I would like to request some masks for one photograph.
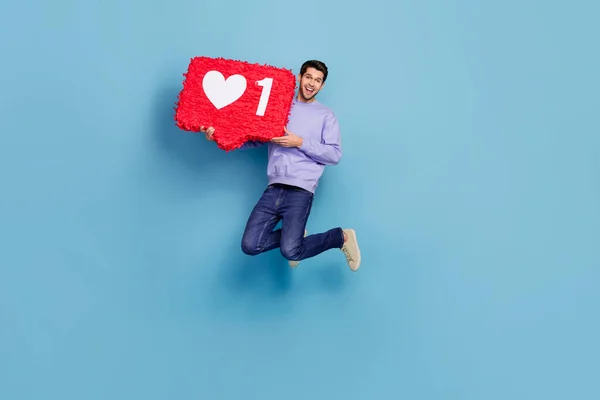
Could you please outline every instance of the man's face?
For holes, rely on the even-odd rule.
[[[302,76],[298,75],[299,87],[299,94],[300,100],[306,102],[310,102],[314,101],[314,98],[323,86],[323,73],[311,67],[310,66]]]

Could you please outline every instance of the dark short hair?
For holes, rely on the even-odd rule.
[[[328,73],[328,69],[325,63],[322,62],[317,60],[307,60],[309,61],[304,62],[301,68],[300,73],[301,76],[305,74],[306,70],[311,67],[323,73],[323,82],[325,82],[327,78]]]

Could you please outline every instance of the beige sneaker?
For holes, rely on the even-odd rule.
[[[300,262],[301,261],[289,261],[289,266],[292,268],[294,268],[298,266]],[[307,230],[305,230],[304,238],[305,237],[307,236]]]
[[[343,231],[347,236],[347,240],[344,244],[341,250],[346,257],[349,267],[352,271],[356,271],[359,269],[361,261],[361,256],[359,248],[355,231],[352,229],[343,229]]]

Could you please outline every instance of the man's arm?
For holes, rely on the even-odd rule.
[[[342,155],[340,130],[337,118],[334,114],[330,114],[325,117],[325,122],[322,134],[322,143],[314,140],[302,139],[302,143],[298,148],[315,161],[327,165],[335,165],[339,163]]]

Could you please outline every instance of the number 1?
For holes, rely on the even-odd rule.
[[[259,103],[256,114],[260,116],[264,116],[269,98],[273,82],[273,78],[265,78],[262,80],[257,82],[258,85],[263,87],[263,89],[260,98]]]

